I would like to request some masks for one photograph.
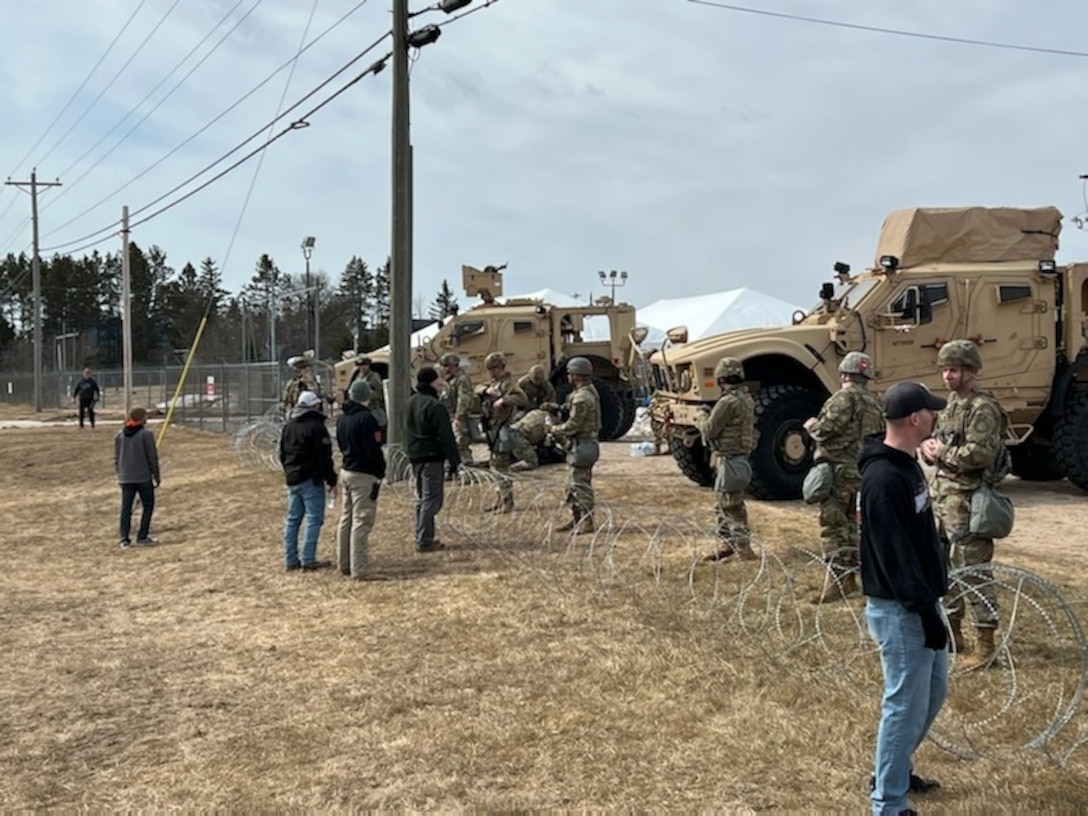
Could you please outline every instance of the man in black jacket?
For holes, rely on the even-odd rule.
[[[413,471],[415,512],[415,547],[417,552],[429,552],[442,549],[443,545],[435,540],[435,518],[444,502],[444,464],[447,460],[452,470],[458,469],[461,464],[448,413],[440,401],[433,384],[438,378],[438,372],[430,366],[418,371],[416,392],[408,399],[406,423],[406,451]]]
[[[88,419],[93,430],[96,420],[94,407],[101,394],[100,388],[92,375],[91,369],[84,368],[81,379],[76,383],[73,393],[73,400],[78,400],[79,414],[79,427],[84,428],[85,415]]]
[[[317,545],[325,514],[325,484],[336,495],[337,476],[333,460],[331,439],[325,426],[325,417],[321,410],[322,400],[314,391],[302,391],[288,421],[283,428],[279,449],[279,459],[284,469],[287,487],[288,505],[284,535],[284,557],[286,570],[300,569],[307,571],[329,566],[329,562],[317,562],[316,557]],[[301,523],[305,516],[307,522],[301,559],[298,553],[298,540]]]
[[[880,648],[885,687],[877,741],[871,801],[873,814],[913,813],[907,798],[909,791],[923,792],[939,785],[913,774],[912,757],[944,703],[948,685],[948,639],[940,601],[948,589],[946,558],[937,532],[926,479],[915,458],[919,443],[931,435],[937,414],[946,403],[919,383],[906,382],[894,385],[883,395],[882,408],[887,424],[883,441],[868,441],[859,455],[861,516],[860,561],[863,593],[867,596],[866,615],[870,634]]]
[[[342,503],[338,529],[338,567],[341,573],[357,580],[365,580],[370,577],[368,538],[376,519],[376,504],[381,482],[385,476],[386,464],[381,445],[381,427],[369,405],[372,395],[371,386],[363,379],[357,379],[348,388],[348,401],[343,404],[343,412],[337,420],[336,434],[343,461],[339,482]]]

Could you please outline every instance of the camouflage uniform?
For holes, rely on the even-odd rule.
[[[1004,457],[1004,440],[1008,419],[996,398],[989,391],[973,388],[965,395],[951,394],[937,421],[934,437],[945,445],[935,464],[937,468],[932,486],[939,531],[948,548],[952,566],[958,567],[991,563],[994,549],[993,539],[974,536],[969,533],[971,494],[985,481],[995,481],[1004,475],[992,472]],[[998,625],[996,597],[982,570],[979,575],[967,578],[965,582],[975,586],[970,596],[976,628],[995,629]],[[962,596],[947,607],[949,618],[962,620],[965,611]]]
[[[863,440],[870,435],[882,433],[884,424],[880,403],[864,382],[856,381],[852,386],[840,389],[825,402],[809,432],[816,444],[815,461],[832,463],[834,471],[834,483],[831,494],[820,506],[821,543],[824,556],[846,567],[855,566],[857,562],[859,533],[856,517],[856,498],[860,483],[858,456]]]
[[[555,387],[546,379],[539,383],[534,380],[531,374],[527,374],[519,379],[517,384],[527,397],[526,410],[533,410],[539,408],[546,403],[556,403],[557,395]]]
[[[552,421],[552,413],[540,408],[535,408],[510,425],[511,431],[515,433],[512,454],[513,458],[528,465],[530,470],[539,466],[539,458],[536,449],[544,444]]]
[[[568,445],[571,440],[582,439],[598,440],[601,426],[600,398],[596,388],[589,382],[575,387],[568,396],[565,404],[568,411],[568,419],[552,427],[552,436]],[[576,521],[586,517],[591,519],[595,504],[595,499],[592,483],[592,466],[578,467],[568,461],[568,473],[565,502],[572,508]]]
[[[719,472],[725,468],[726,460],[736,457],[748,458],[754,446],[754,401],[744,385],[722,385],[723,392],[709,414],[696,418],[696,425],[710,450],[717,455]],[[715,483],[717,531],[719,537],[738,551],[750,549],[750,536],[744,491],[724,491],[720,474]]]
[[[468,375],[459,368],[457,373],[446,381],[446,387],[440,396],[440,400],[450,415],[453,425],[454,434],[461,462],[470,465],[473,461],[471,449],[471,436],[469,419],[473,396],[471,381]]]
[[[488,438],[491,450],[490,467],[492,471],[499,475],[498,484],[499,499],[505,504],[513,505],[513,485],[509,475],[510,467],[513,461],[511,453],[497,450],[501,428],[510,424],[515,413],[526,404],[527,399],[509,372],[504,371],[498,379],[494,379],[487,387],[498,389],[498,396],[487,395],[485,387],[480,399],[491,404],[489,419]],[[502,408],[496,410],[493,406],[501,398],[503,402]]]
[[[303,391],[311,391],[320,395],[320,390],[313,373],[311,369],[307,368],[292,378],[286,385],[283,393],[282,402],[285,413],[289,414],[296,404],[300,395]]]

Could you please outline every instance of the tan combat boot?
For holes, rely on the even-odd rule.
[[[483,511],[490,513],[507,514],[513,512],[514,508],[514,501],[512,497],[504,498],[498,495],[493,503],[486,507]]]
[[[592,513],[586,513],[582,515],[581,519],[574,527],[572,533],[576,535],[595,532],[596,528]]]
[[[953,645],[955,652],[959,655],[965,655],[970,652],[962,631],[962,618],[949,618],[949,625],[953,640]]]
[[[856,572],[851,571],[836,579],[832,577],[828,579],[822,589],[810,596],[809,602],[813,604],[821,604],[843,600],[859,591]]]
[[[991,628],[977,628],[977,642],[974,653],[964,659],[958,666],[962,671],[970,671],[988,668],[996,666],[995,629]]]
[[[736,545],[736,552],[739,560],[758,560],[759,556],[754,552],[751,546],[747,541]]]

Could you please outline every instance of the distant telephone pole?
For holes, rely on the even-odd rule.
[[[40,413],[43,409],[41,380],[42,376],[42,338],[41,331],[42,313],[39,245],[39,221],[37,199],[38,188],[62,186],[59,180],[52,182],[38,182],[34,167],[29,181],[13,181],[9,178],[4,184],[14,186],[30,194],[31,198],[32,224],[32,245],[33,249],[32,262],[33,310],[33,381],[35,410]]]

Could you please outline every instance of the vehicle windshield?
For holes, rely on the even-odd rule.
[[[839,284],[835,289],[834,300],[840,304],[840,308],[856,308],[874,289],[882,280],[878,278],[858,280],[844,284]],[[818,314],[824,311],[825,303],[821,299],[807,314]]]

